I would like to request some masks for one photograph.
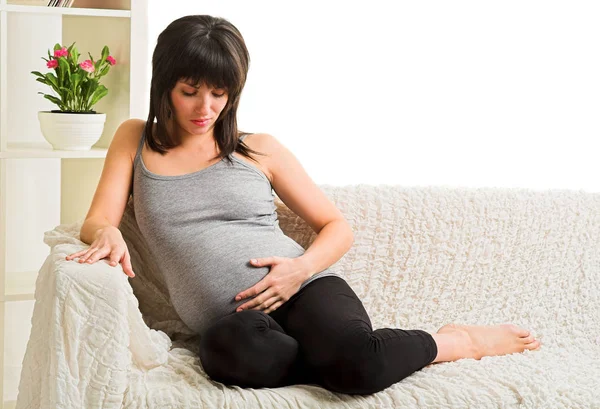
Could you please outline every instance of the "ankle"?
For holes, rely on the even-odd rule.
[[[473,358],[477,355],[472,341],[468,333],[460,330],[432,334],[437,346],[438,352],[436,357],[433,362],[450,362],[465,358]]]

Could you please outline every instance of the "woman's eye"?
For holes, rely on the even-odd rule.
[[[184,91],[181,92],[186,96],[195,96],[196,94],[196,92],[190,93],[188,93]],[[213,94],[214,97],[220,98],[225,96],[225,93],[221,94]]]

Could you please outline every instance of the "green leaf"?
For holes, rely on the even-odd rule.
[[[55,71],[57,73],[58,81],[58,87],[60,88],[64,83],[64,73],[60,68]]]
[[[107,46],[104,46],[102,50],[101,57],[99,61],[97,63],[96,70],[98,70],[102,65],[106,63],[106,60],[109,54],[109,50]]]
[[[78,65],[78,60],[80,55],[75,46],[70,54],[71,65],[76,66]]]
[[[98,82],[95,80],[90,80],[87,85],[86,92],[86,100],[88,100],[98,87]]]
[[[89,98],[90,92],[90,83],[89,79],[82,81],[81,92],[80,94],[82,101],[86,102]]]
[[[102,50],[102,59],[104,62],[109,55],[109,50],[107,46],[104,46]]]
[[[53,103],[57,105],[62,109],[63,104],[61,100],[55,97],[50,95],[44,94],[44,98],[48,99],[49,100]]]
[[[59,89],[59,83],[57,78],[53,73],[49,73],[44,77],[50,82],[53,89],[58,93]]]
[[[51,83],[47,81],[45,77],[41,78],[38,78],[35,80],[46,85],[52,86],[52,84]]]
[[[69,64],[65,58],[62,57],[57,60],[59,64],[58,68],[60,84],[62,85],[67,84],[70,82],[70,68]]]
[[[110,65],[107,65],[103,67],[97,75],[97,78],[99,78],[107,74],[110,68]]]
[[[68,88],[62,87],[61,86],[61,90],[63,94],[63,96],[62,100],[65,105],[69,106],[74,99],[75,98],[75,94],[73,90]]]
[[[41,77],[45,78],[45,76],[39,72],[37,71],[31,71],[31,74],[33,74],[39,77]]]
[[[67,60],[68,59],[62,58],[60,60],[64,61],[64,67],[66,75],[65,82],[68,85],[70,85],[71,81],[71,67]],[[59,67],[61,64],[61,62],[59,62]]]
[[[73,73],[71,77],[72,89],[78,94],[79,94],[78,89],[82,80],[82,77],[80,73]]]
[[[95,90],[95,91],[92,95],[90,104],[90,107],[94,106],[100,99],[107,95],[108,91],[108,90],[105,86],[101,85]]]

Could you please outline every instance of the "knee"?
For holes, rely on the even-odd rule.
[[[218,320],[206,329],[202,334],[200,338],[200,350],[206,352],[218,353],[221,351],[228,351],[235,347],[240,340],[241,333],[246,332],[248,327],[252,324],[252,320],[244,320],[234,314],[231,314]]]
[[[235,359],[235,353],[238,349],[238,343],[242,340],[241,333],[245,332],[246,328],[249,324],[233,315],[229,315],[219,320],[204,331],[200,338],[199,358],[205,371],[211,378],[220,379],[223,377],[221,373],[229,366],[230,367]]]
[[[205,331],[202,335],[200,341],[199,357],[206,374],[216,381],[227,384],[233,384],[244,387],[270,387],[278,386],[286,372],[287,366],[291,365],[297,354],[298,345],[296,341],[282,332],[276,322],[262,312],[248,310],[222,318]]]
[[[224,361],[232,361],[237,355],[241,355],[264,330],[268,328],[268,320],[258,311],[249,310],[226,316],[218,320],[205,330],[200,337],[200,356],[202,363],[208,367],[215,366],[223,367]]]
[[[381,355],[372,352],[354,353],[347,351],[334,358],[327,366],[321,370],[322,380],[325,387],[333,391],[346,394],[357,394],[366,395],[379,392],[390,386],[386,379],[386,363]]]

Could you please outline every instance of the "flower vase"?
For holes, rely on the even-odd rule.
[[[57,111],[39,111],[38,116],[41,130],[44,137],[52,146],[54,150],[64,150],[85,151],[89,150],[101,137],[106,119],[106,113],[88,113]]]

